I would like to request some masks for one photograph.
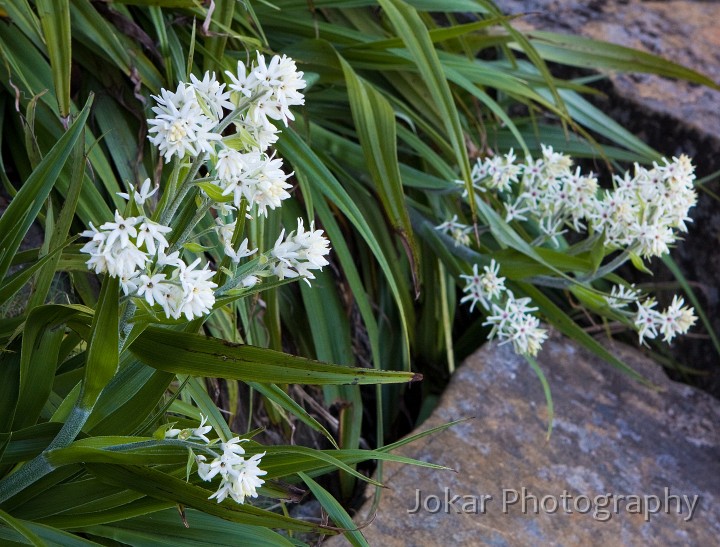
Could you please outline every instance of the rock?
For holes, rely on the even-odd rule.
[[[658,55],[705,74],[715,81],[720,81],[720,37],[716,23],[720,17],[720,4],[715,2],[614,0],[598,1],[552,0],[498,0],[497,4],[505,13],[526,13],[517,23],[518,28],[543,30],[584,36],[646,51]],[[717,107],[720,96],[719,91],[681,81],[673,81],[653,75],[635,74],[610,74],[611,80],[622,97],[656,113],[667,115],[699,131],[708,133],[720,140],[720,111]]]
[[[635,381],[567,339],[553,335],[537,359],[550,384],[555,408],[554,430],[547,440],[548,412],[541,384],[524,359],[515,355],[509,345],[486,344],[458,369],[434,413],[419,429],[423,431],[462,418],[474,418],[399,448],[397,454],[454,468],[457,472],[386,463],[384,477],[385,491],[375,520],[368,513],[373,500],[368,500],[355,519],[360,524],[373,521],[362,530],[371,545],[421,547],[436,545],[581,545],[598,544],[649,545],[714,545],[720,535],[720,429],[720,402],[703,392],[668,380],[656,364],[632,348],[613,342],[609,349],[655,385],[655,389]],[[330,539],[329,546],[348,545],[343,537]],[[417,504],[418,490],[423,505],[417,513],[409,513]],[[526,511],[520,505],[526,498]]]

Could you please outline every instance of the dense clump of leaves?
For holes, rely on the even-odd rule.
[[[63,543],[113,540],[138,546],[159,539],[280,545],[291,542],[273,530],[333,533],[337,528],[290,518],[273,509],[297,496],[304,483],[339,527],[349,528],[350,518],[315,477],[339,469],[342,496],[350,497],[356,480],[368,480],[355,466],[368,459],[406,461],[381,448],[401,412],[401,384],[419,377],[410,371],[414,361],[427,372],[426,393],[441,384],[443,360],[453,370],[457,333],[479,345],[484,316],[464,329],[452,324],[463,279],[477,263],[505,280],[518,298],[533,299],[533,313],[633,375],[574,320],[566,299],[570,293],[588,310],[612,319],[605,296],[620,297],[612,271],[628,254],[615,262],[600,237],[575,246],[561,238],[539,241],[520,217],[507,218],[502,196],[479,192],[472,165],[516,150],[520,158],[541,157],[543,143],[578,158],[598,157],[612,166],[660,161],[660,156],[588,103],[584,83],[553,78],[545,61],[578,66],[652,72],[714,86],[706,77],[658,58],[616,46],[548,33],[521,34],[489,1],[340,0],[214,1],[211,8],[195,0],[96,2],[40,0],[0,3],[0,35],[5,69],[1,102],[3,186],[12,200],[0,219],[0,305],[14,312],[0,319],[0,424],[0,536],[6,542]],[[248,114],[226,131],[208,97],[221,89],[211,75],[234,74],[226,83],[241,95],[259,62],[255,50],[290,56],[304,73],[304,104],[289,114],[281,106],[268,111],[283,133],[276,141]],[[91,226],[89,236],[117,231],[121,218],[173,228],[150,240],[183,252],[185,268],[199,258],[217,271],[194,306],[179,262],[123,279],[101,265],[89,273],[83,248],[101,257],[115,245],[80,243],[72,235]],[[210,500],[209,469],[190,474],[194,461],[207,466],[241,439],[249,461],[264,452],[257,505]],[[308,276],[308,264],[323,265],[325,253],[309,255],[298,240],[321,229],[329,236],[331,268],[313,269],[313,285],[285,286],[286,278]],[[325,407],[339,401],[340,415],[317,414],[294,399],[288,384],[321,385]],[[360,385],[375,384],[376,450],[361,450],[363,401]],[[189,90],[201,97],[194,125],[177,124],[170,103]],[[293,431],[305,427],[339,449],[320,450],[291,445]],[[260,443],[252,420],[260,410],[269,425],[286,437],[287,445]],[[274,167],[281,156],[288,168],[269,191],[247,174]],[[224,417],[200,376],[226,378]],[[455,215],[463,219],[462,244],[434,229]],[[148,282],[176,286],[177,305],[158,303]],[[41,247],[19,250],[33,222],[45,229]],[[127,238],[145,255],[142,266],[158,267],[159,255],[135,235]],[[67,286],[67,302],[49,298],[58,280]],[[475,22],[447,25],[459,12],[475,14]],[[238,107],[238,97],[220,99],[220,111]],[[346,533],[354,544],[364,544],[360,531]],[[282,225],[299,227],[278,240]],[[190,128],[204,138],[184,142]],[[221,204],[231,203],[241,211],[230,214]],[[317,222],[308,231],[298,218]],[[207,152],[210,163],[192,161]],[[292,346],[302,357],[280,351]],[[235,419],[240,409],[250,422]]]

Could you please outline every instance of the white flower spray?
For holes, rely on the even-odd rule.
[[[249,440],[235,437],[225,442],[218,442],[210,439],[205,435],[212,430],[211,426],[206,425],[207,417],[201,415],[201,424],[196,428],[182,429],[168,429],[165,433],[165,438],[176,438],[180,440],[200,440],[206,442],[208,451],[216,456],[210,462],[205,454],[195,455],[195,460],[199,477],[203,480],[208,482],[219,476],[221,480],[216,492],[211,495],[208,499],[216,499],[219,504],[229,497],[239,504],[244,504],[247,498],[254,498],[258,496],[257,490],[265,481],[260,478],[268,473],[258,467],[265,452],[245,458],[245,450],[241,444]],[[218,446],[222,450],[219,454],[215,451]]]
[[[572,159],[542,144],[542,157],[519,162],[512,150],[507,154],[478,160],[471,170],[473,188],[481,193],[492,193],[502,206],[506,222],[525,222],[541,234],[533,245],[549,244],[558,247],[562,235],[569,231],[600,236],[607,253],[618,249],[647,259],[664,255],[687,229],[689,210],[698,200],[693,184],[695,178],[693,165],[687,156],[665,160],[649,169],[635,165],[634,172],[613,177],[613,189],[600,189],[596,177],[573,167]],[[485,324],[492,327],[490,336],[512,343],[517,353],[535,356],[546,338],[546,330],[539,328],[539,319],[529,313],[538,309],[530,306],[530,298],[515,298],[498,275],[499,268],[494,260],[480,274],[476,263],[471,274],[460,276],[467,281],[461,303],[469,303],[471,312],[479,303],[488,314]],[[606,299],[608,308],[638,332],[640,343],[660,337],[669,344],[678,335],[686,333],[696,320],[693,309],[676,295],[669,307],[660,312],[654,298],[645,297],[632,286],[614,285]],[[437,230],[453,238],[456,245],[469,245],[472,228],[460,223],[456,216],[437,226]]]
[[[237,73],[225,72],[230,84],[219,82],[214,73],[206,72],[201,79],[191,74],[189,82],[180,82],[175,91],[162,89],[152,110],[155,116],[148,120],[150,142],[156,146],[166,163],[193,164],[193,178],[204,167],[206,174],[201,178],[212,186],[200,190],[217,214],[215,221],[224,256],[234,265],[259,253],[246,237],[234,244],[238,216],[266,215],[290,197],[291,185],[286,181],[293,175],[284,171],[282,159],[267,150],[279,136],[278,121],[286,125],[295,118],[290,108],[305,104],[301,90],[307,87],[302,74],[290,57],[275,55],[268,61],[258,52],[256,61],[247,67],[239,61]],[[159,188],[146,179],[138,188],[117,194],[129,202],[124,216],[116,210],[114,220],[85,231],[82,235],[91,239],[80,250],[90,256],[86,266],[98,273],[118,277],[125,296],[135,298],[152,308],[159,305],[167,319],[193,319],[208,314],[215,306],[217,285],[213,280],[215,273],[208,264],[200,265],[201,258],[185,262],[181,246],[194,226],[186,227],[172,248],[168,242],[171,221],[180,203],[152,214],[145,212]],[[236,286],[248,289],[265,277],[315,279],[313,271],[328,264],[329,243],[323,232],[311,222],[309,231],[305,231],[303,220],[298,218],[297,229],[286,235],[284,228],[273,248],[264,253],[255,270],[236,281]],[[192,178],[180,193],[164,201],[181,201],[193,183]],[[213,200],[207,192],[216,186],[221,199]],[[233,135],[222,135],[230,123],[234,129]]]

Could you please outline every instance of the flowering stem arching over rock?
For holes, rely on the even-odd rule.
[[[629,260],[641,261],[666,254],[690,223],[689,210],[698,200],[693,186],[694,168],[689,158],[684,155],[648,169],[635,164],[634,173],[614,177],[612,189],[601,189],[594,174],[583,174],[579,168],[573,169],[572,159],[543,145],[541,159],[527,158],[524,163],[518,162],[513,152],[478,160],[472,171],[473,188],[478,191],[477,200],[485,195],[502,209],[504,221],[521,227],[525,234],[533,234],[532,247],[567,250],[566,234],[586,234],[586,240],[573,245],[573,254],[594,252],[600,259],[592,272],[552,281],[557,278],[544,276],[542,285],[569,288],[576,284],[598,292],[592,283],[603,279]],[[546,330],[539,328],[539,319],[529,313],[539,311],[530,305],[530,298],[516,298],[499,275],[501,267],[493,260],[479,274],[477,262],[472,265],[472,275],[460,275],[467,281],[461,303],[469,302],[471,312],[478,302],[488,315],[484,325],[491,327],[490,337],[498,336],[503,342],[511,342],[518,353],[535,357],[546,337]],[[617,284],[605,299],[607,312],[638,332],[640,344],[661,334],[668,344],[675,336],[686,333],[696,320],[692,308],[685,307],[683,299],[676,296],[670,306],[662,312],[655,309],[658,302]],[[435,228],[445,236],[451,237],[458,250],[453,253],[470,259],[467,247],[471,246],[471,227],[464,224],[455,215]],[[621,252],[603,265],[602,258],[616,251]],[[627,309],[632,302],[638,309],[634,313]]]

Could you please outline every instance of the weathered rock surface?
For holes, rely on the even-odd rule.
[[[720,81],[720,34],[717,30],[717,22],[720,18],[720,3],[696,1],[665,1],[615,0],[593,1],[563,0],[498,0],[497,4],[505,13],[523,13],[527,15],[518,20],[517,26],[584,36],[646,51],[666,58],[705,74],[716,81]],[[619,95],[657,113],[665,114],[715,138],[720,138],[720,92],[681,81],[673,81],[653,75],[629,74],[612,74],[611,78]]]
[[[516,356],[509,346],[485,345],[460,367],[431,417],[419,428],[423,431],[460,418],[475,418],[400,448],[396,453],[452,467],[457,472],[432,470],[408,465],[386,464],[383,483],[387,486],[377,516],[363,531],[371,546],[494,545],[716,545],[720,534],[720,402],[703,392],[668,380],[656,364],[628,346],[613,344],[611,350],[656,386],[655,390],[633,380],[565,338],[553,336],[537,360],[550,382],[555,408],[554,430],[548,441],[546,434],[548,412],[541,384],[524,360]],[[368,501],[356,517],[358,524],[370,521]],[[345,538],[332,538],[330,545],[347,545]],[[503,498],[510,502],[517,495],[518,501],[503,508]],[[421,507],[416,513],[409,512],[417,506],[418,490]],[[639,506],[630,496],[640,496]],[[455,496],[461,497],[446,505]]]

